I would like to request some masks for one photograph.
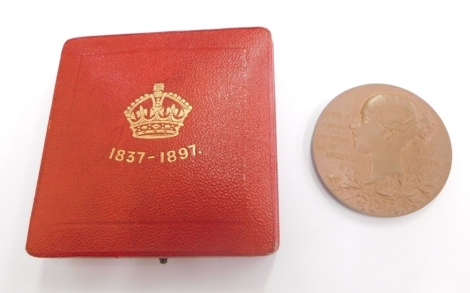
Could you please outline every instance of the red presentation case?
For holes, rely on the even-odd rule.
[[[273,53],[271,37],[268,30],[261,27],[213,30],[88,37],[73,39],[66,42],[62,53],[53,100],[26,247],[30,255],[42,257],[107,256],[153,256],[157,257],[192,256],[250,256],[271,254],[276,251],[279,244]]]

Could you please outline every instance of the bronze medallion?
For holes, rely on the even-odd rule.
[[[452,158],[451,144],[447,130],[436,112],[423,100],[411,92],[395,86],[380,84],[370,84],[353,88],[344,92],[331,101],[322,112],[316,124],[312,140],[312,152],[317,171],[326,186],[339,201],[356,211],[366,214],[383,217],[391,217],[409,214],[423,207],[436,197],[442,189],[449,175]]]

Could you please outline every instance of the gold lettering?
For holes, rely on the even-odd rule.
[[[120,162],[126,162],[130,164],[141,163],[146,159],[151,160],[155,159],[158,156],[154,155],[150,155],[146,156],[146,152],[140,151],[133,151],[121,149],[112,148],[110,152],[109,159],[114,160]],[[192,156],[196,156],[196,146],[197,145],[193,144],[176,150],[160,151],[160,163],[170,163],[174,162],[178,160],[183,160],[187,159],[190,155],[191,150]],[[197,154],[202,154],[202,150],[198,150]]]
[[[193,154],[194,157],[196,154],[196,146],[194,143],[193,145],[189,145],[188,148],[192,150]]]
[[[137,152],[138,155],[140,155],[139,163],[143,162],[142,161],[145,156],[145,152]],[[153,159],[154,157],[155,156],[151,156],[150,158],[149,156],[149,159]]]
[[[188,156],[188,152],[186,148],[181,148],[181,150],[180,148],[178,152],[179,154],[181,159],[186,159]]]

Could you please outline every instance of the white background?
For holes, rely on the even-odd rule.
[[[0,292],[358,292],[470,292],[470,199],[469,190],[470,142],[469,138],[470,60],[470,9],[464,1],[312,1],[309,5],[299,1],[167,1],[100,2],[96,1],[1,1],[0,9]],[[254,258],[194,258],[170,259],[168,264],[160,265],[157,259],[39,259],[28,256],[24,248],[62,44],[68,39],[81,36],[237,27],[263,26],[271,30],[275,47],[275,67],[281,246],[276,255]],[[325,191],[314,171],[309,148],[313,129],[320,112],[332,98],[349,88],[368,83],[387,83],[408,89],[424,99],[437,111],[446,125],[453,144],[453,164],[449,180],[440,195],[421,211],[399,218],[377,218],[361,215],[342,206]]]

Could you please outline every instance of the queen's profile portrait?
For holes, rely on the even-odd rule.
[[[404,175],[403,152],[415,139],[426,139],[431,131],[429,123],[424,123],[423,118],[419,116],[416,106],[412,101],[402,96],[394,94],[378,94],[368,99],[364,104],[359,116],[350,126],[353,135],[354,143],[354,148],[358,151],[369,155],[370,169],[369,176],[365,183],[375,183],[390,175]]]
[[[421,205],[420,195],[426,196],[427,191],[423,189],[415,174],[406,171],[404,153],[410,145],[425,141],[433,131],[433,123],[428,116],[420,112],[412,101],[400,95],[387,93],[374,95],[365,101],[359,114],[350,127],[353,137],[354,149],[369,156],[369,168],[367,173],[362,176],[361,180],[353,178],[356,184],[362,191],[371,190],[368,194],[374,197],[364,201],[359,201],[358,205],[374,206],[378,211],[393,209],[396,214],[406,213],[406,206],[416,207]]]

